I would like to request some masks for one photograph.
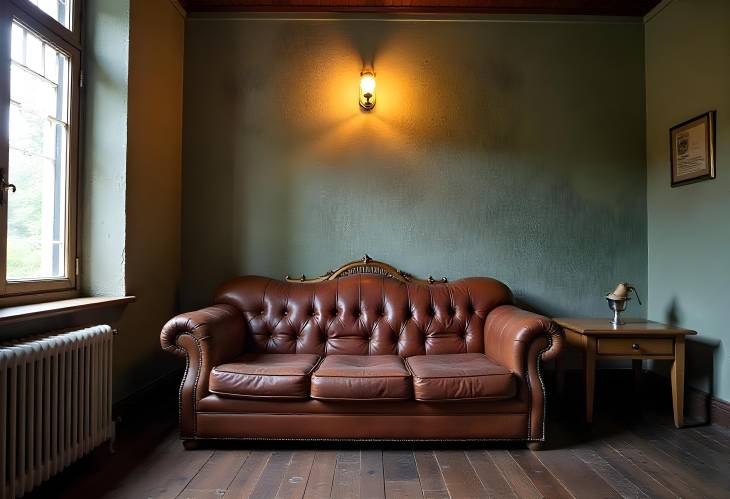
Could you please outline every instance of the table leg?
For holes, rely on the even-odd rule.
[[[632,363],[634,382],[634,387],[635,393],[640,393],[641,382],[642,376],[642,359],[632,359]]]
[[[586,340],[586,346],[584,350],[585,370],[585,384],[586,406],[586,419],[587,423],[591,424],[593,419],[594,401],[595,373],[596,361],[596,339],[588,337]]]
[[[684,424],[684,389],[685,357],[685,338],[679,335],[675,337],[675,352],[671,372],[672,393],[673,401],[673,409],[675,426],[680,429]]]

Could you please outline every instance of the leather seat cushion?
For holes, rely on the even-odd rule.
[[[316,399],[335,400],[369,400],[373,399],[388,400],[400,400],[412,398],[412,386],[411,377],[399,355],[328,355],[322,362],[312,376],[311,385],[311,396]]]
[[[314,354],[247,354],[238,358],[233,362],[216,366],[211,372],[209,386],[209,391],[222,396],[227,396],[253,398],[274,398],[305,399],[309,398],[310,376],[319,361],[319,356]]]
[[[426,355],[409,357],[406,362],[413,376],[413,383],[415,399],[422,401],[457,400],[504,399],[514,397],[516,393],[516,380],[513,374],[507,369],[480,353]]]

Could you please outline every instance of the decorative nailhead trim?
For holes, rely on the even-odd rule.
[[[185,358],[186,363],[185,370],[180,386],[179,390],[178,411],[179,429],[182,434],[182,414],[183,410],[182,406],[183,392],[184,387],[188,374],[190,364],[189,361],[189,357],[186,353]]]
[[[541,364],[541,358],[543,353],[551,349],[553,343],[551,334],[547,334],[548,340],[548,345],[542,350],[538,353],[537,358],[537,369],[538,379],[540,383],[543,394],[543,409],[542,432],[541,437],[539,441],[545,441],[546,426],[547,408],[547,400],[548,398],[543,379],[542,375]],[[528,428],[528,435],[529,433],[529,426]]]
[[[199,339],[191,333],[187,332],[178,335],[176,341],[176,346],[178,339],[182,336],[190,336],[193,340],[198,351],[199,364],[196,371],[196,376],[193,387],[193,403],[192,407],[193,417],[193,433],[197,433],[197,418],[196,414],[197,396],[197,390],[202,364],[202,348]],[[180,431],[182,431],[182,424],[183,410],[182,403],[184,386],[188,375],[190,364],[190,360],[186,350],[178,345],[178,348],[185,352],[186,366],[185,372],[180,386],[178,407],[179,411],[179,423]]]
[[[301,442],[305,441],[322,442],[411,442],[415,443],[422,442],[543,442],[545,439],[521,438],[493,438],[435,439],[431,438],[417,439],[377,438],[315,438],[311,437],[291,438],[274,437],[270,438],[266,437],[196,437],[189,438],[182,437],[182,440],[215,441],[282,441]]]
[[[528,436],[531,435],[531,426],[532,422],[531,418],[532,402],[532,392],[529,374],[529,365],[528,367],[529,357],[525,361],[525,365],[523,375],[527,386],[528,398],[527,425],[527,432]],[[539,370],[540,357],[538,354],[537,358],[538,370]],[[529,354],[529,346],[527,350]],[[544,437],[544,431],[543,434]]]

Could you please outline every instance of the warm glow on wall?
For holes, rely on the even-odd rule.
[[[375,92],[376,84],[374,71],[366,70],[361,71],[360,85],[359,102],[362,109],[366,111],[373,109],[375,102]]]

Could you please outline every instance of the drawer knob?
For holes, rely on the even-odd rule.
[[[634,342],[631,346],[633,350],[638,350],[640,349],[639,344],[635,343]]]

